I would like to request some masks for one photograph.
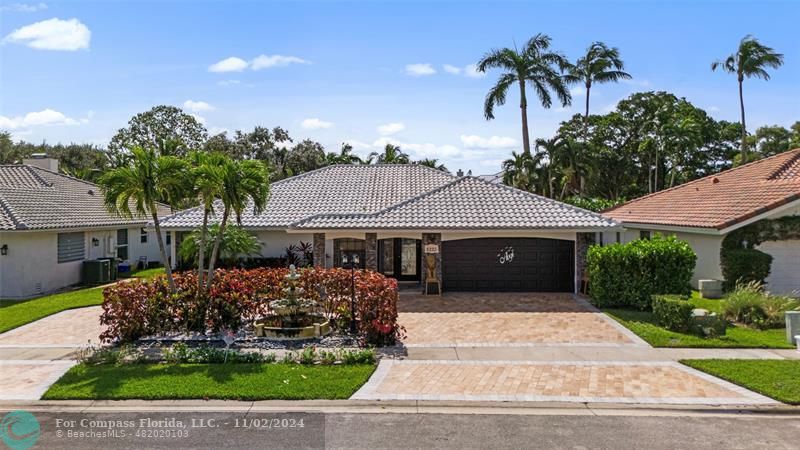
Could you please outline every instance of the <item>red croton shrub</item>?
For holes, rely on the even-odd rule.
[[[212,287],[207,296],[197,295],[196,272],[185,272],[174,274],[178,293],[171,294],[164,276],[148,280],[119,283],[104,290],[103,312],[100,322],[108,327],[100,337],[105,341],[129,342],[145,336],[167,333],[216,332],[225,329],[238,329],[255,319],[269,313],[269,302],[283,297],[283,289],[287,287],[287,269],[260,268],[249,270],[216,270]],[[355,278],[356,315],[359,333],[366,342],[375,345],[388,345],[403,337],[404,330],[397,322],[397,306],[398,296],[396,280],[371,271],[356,271]],[[351,272],[343,269],[301,269],[298,287],[304,290],[303,295],[319,302],[322,313],[331,320],[334,326],[347,326],[350,319]]]

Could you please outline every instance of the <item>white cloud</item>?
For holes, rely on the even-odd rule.
[[[208,130],[209,136],[215,136],[219,134],[225,133],[229,133],[230,131],[229,129],[222,127],[212,127]]]
[[[517,146],[517,141],[511,137],[497,136],[493,136],[486,138],[476,135],[461,135],[460,139],[465,148],[490,149],[496,149],[509,148]]]
[[[718,112],[722,109],[720,107],[716,106],[710,106],[706,108],[706,111],[711,112]]]
[[[377,132],[382,135],[386,136],[395,134],[405,129],[404,123],[400,122],[395,122],[393,123],[389,123],[381,125],[377,127]]]
[[[240,58],[236,57],[229,57],[218,62],[210,66],[208,69],[211,72],[215,72],[219,73],[224,72],[240,72],[248,67],[248,62]]]
[[[487,74],[483,72],[478,71],[477,69],[477,65],[473,64],[470,64],[464,67],[464,75],[470,78],[482,78],[486,77]]]
[[[197,112],[207,111],[211,111],[215,109],[213,106],[208,103],[203,101],[198,101],[188,100],[183,103],[184,108],[190,111]]]
[[[23,116],[11,117],[0,116],[0,129],[14,130],[16,129],[33,127],[38,126],[63,125],[75,125],[88,123],[91,118],[94,114],[92,111],[88,111],[87,117],[78,119],[71,118],[60,112],[48,108],[41,111],[28,113]]]
[[[228,80],[222,80],[217,82],[218,85],[223,86],[236,85],[241,83],[240,80],[232,79]]]
[[[195,118],[196,121],[202,125],[206,125],[206,119],[203,117],[197,114],[190,114],[191,116]]]
[[[635,79],[621,79],[620,82],[630,85],[642,87],[646,87],[651,86],[651,82],[650,81],[645,79],[640,80],[633,78]]]
[[[416,64],[409,64],[405,66],[405,70],[408,75],[415,76],[421,76],[432,75],[437,73],[431,64],[423,63],[418,63]]]
[[[431,143],[412,143],[400,141],[389,137],[381,137],[373,142],[372,146],[379,151],[384,148],[388,143],[400,147],[403,151],[408,153],[413,159],[430,158],[435,158],[439,159],[451,157],[462,156],[462,151],[458,148],[452,145],[438,145]]]
[[[325,129],[333,127],[334,123],[321,120],[318,118],[309,118],[302,121],[301,126],[306,129]]]
[[[72,51],[89,48],[91,33],[88,27],[76,19],[62,20],[57,18],[53,18],[21,27],[12,32],[4,38],[2,42],[10,42],[22,44],[34,49],[47,50]]]
[[[457,75],[461,73],[462,69],[459,67],[454,66],[449,64],[444,64],[443,67],[444,71],[450,74],[452,74]]]
[[[585,88],[581,86],[577,86],[570,88],[569,92],[572,97],[584,96],[585,94]]]
[[[362,141],[351,139],[347,139],[349,140],[345,140],[345,143],[350,144],[353,148],[353,149],[357,151],[372,150],[373,146],[369,143],[367,143]]]
[[[35,12],[47,9],[48,5],[44,3],[29,4],[23,3],[13,3],[6,5],[0,5],[0,12],[19,12],[28,13]]]
[[[310,62],[295,56],[273,55],[264,55],[262,54],[255,58],[250,63],[250,68],[255,71],[274,67],[284,67],[293,64],[310,64]]]

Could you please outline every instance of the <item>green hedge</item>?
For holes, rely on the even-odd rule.
[[[724,290],[729,291],[735,289],[737,284],[744,284],[752,282],[763,284],[770,273],[773,257],[768,254],[755,249],[723,249],[721,253],[721,265],[724,281]]]
[[[696,255],[688,243],[677,239],[673,236],[665,237],[656,234],[651,240],[638,240],[623,244],[614,244],[590,247],[587,256],[587,267],[590,279],[590,294],[595,305],[602,307],[631,307],[644,310],[650,308],[652,294],[689,294],[691,290],[690,283],[696,261]]]
[[[694,306],[690,303],[686,297],[675,295],[654,295],[652,298],[652,308],[655,318],[661,326],[673,331],[684,332],[689,331],[692,325],[692,313]]]

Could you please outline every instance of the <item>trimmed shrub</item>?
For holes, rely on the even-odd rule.
[[[677,239],[673,236],[665,237],[656,234],[651,240],[636,240],[629,243],[590,247],[587,256],[587,264],[590,280],[590,294],[595,305],[602,307],[631,307],[643,310],[650,308],[652,294],[689,294],[691,290],[690,283],[696,261],[696,255],[688,243]]]
[[[248,270],[217,270],[208,296],[197,295],[195,272],[181,272],[174,275],[178,293],[171,294],[164,276],[113,285],[105,288],[101,323],[107,327],[100,337],[107,342],[130,342],[145,336],[169,333],[214,332],[239,329],[246,323],[269,313],[269,302],[281,298],[288,269],[261,269]],[[355,282],[356,302],[356,317],[359,335],[368,343],[375,345],[389,345],[402,336],[404,330],[397,322],[397,281],[375,272],[361,270],[356,272]],[[331,320],[333,325],[348,322],[350,317],[351,273],[345,269],[304,269],[299,271],[301,277],[297,285],[305,291],[304,295],[318,302],[322,313]]]
[[[690,330],[692,325],[692,313],[695,306],[688,302],[687,298],[676,295],[654,295],[652,298],[652,309],[656,319],[660,325],[670,330],[681,332],[685,332]]]
[[[720,254],[721,260],[721,265],[724,281],[724,289],[730,291],[736,288],[737,284],[754,282],[763,284],[770,273],[773,257],[770,255],[755,249],[723,249]]]

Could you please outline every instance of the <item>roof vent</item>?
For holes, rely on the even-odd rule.
[[[459,169],[456,173],[457,176],[459,177],[463,177],[464,175],[463,170]]]
[[[719,183],[720,181],[717,177],[713,177],[712,179],[712,183],[715,184]]]
[[[92,196],[94,195],[94,191],[91,189],[87,191],[88,195],[92,195]]]

